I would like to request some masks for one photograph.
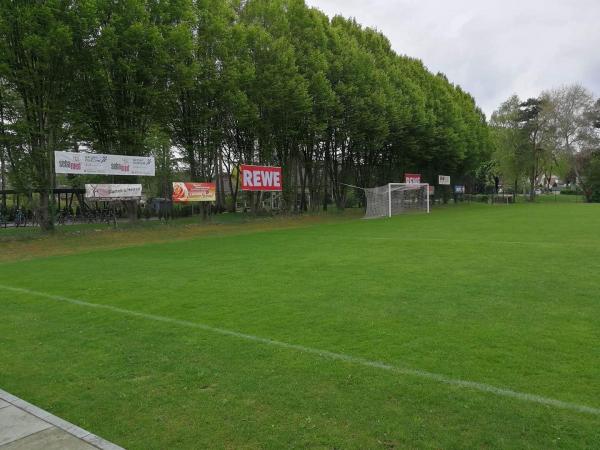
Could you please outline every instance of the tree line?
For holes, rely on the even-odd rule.
[[[349,184],[369,187],[403,179],[404,172],[419,172],[431,183],[439,172],[463,180],[490,156],[491,139],[485,116],[470,95],[441,74],[430,73],[420,60],[396,54],[385,36],[350,19],[329,17],[297,0],[150,0],[20,1],[0,0],[0,123],[2,188],[9,182],[20,190],[41,190],[40,209],[43,227],[52,228],[52,189],[57,182],[53,171],[53,151],[65,150],[132,155],[155,155],[157,163],[156,196],[168,196],[173,174],[184,167],[189,181],[217,181],[217,208],[233,206],[239,189],[235,174],[240,163],[282,165],[284,181],[283,204],[286,209],[300,211],[311,208],[326,208],[330,198],[342,209],[347,202]],[[227,204],[223,191],[227,190],[232,197]],[[256,205],[260,199],[258,193],[251,198]]]
[[[538,97],[523,100],[514,95],[501,104],[492,115],[490,122],[495,148],[492,160],[486,166],[487,174],[501,176],[505,185],[515,193],[525,184],[532,201],[538,188],[550,189],[557,176],[564,183],[568,184],[577,193],[579,189],[588,201],[600,202],[600,99],[596,99],[589,90],[578,84],[573,84],[542,92]]]

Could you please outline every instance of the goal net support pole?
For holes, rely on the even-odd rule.
[[[392,218],[392,198],[391,191],[392,193],[391,187],[391,183],[388,183],[388,217]]]

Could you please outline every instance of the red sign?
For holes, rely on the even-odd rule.
[[[281,167],[260,166],[248,165],[241,165],[240,171],[241,171],[242,182],[241,187],[243,191],[282,191],[282,171]]]
[[[216,201],[216,183],[202,183],[180,182],[173,182],[173,188],[172,201],[178,203],[209,201],[207,202]]]
[[[420,184],[421,182],[421,174],[415,174],[405,173],[405,183],[408,184]]]

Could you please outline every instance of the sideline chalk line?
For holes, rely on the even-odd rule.
[[[329,359],[375,368],[402,375],[411,376],[457,387],[487,393],[551,407],[600,416],[600,408],[597,408],[556,399],[494,386],[484,383],[451,378],[441,374],[415,369],[405,368],[374,360],[289,343],[198,323],[130,310],[108,305],[99,304],[57,295],[49,294],[28,289],[8,286],[0,284],[0,289],[11,292],[25,294],[76,305],[105,310],[125,315],[202,330],[278,347],[288,349]]]

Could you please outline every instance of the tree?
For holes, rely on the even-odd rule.
[[[513,192],[517,194],[519,183],[525,173],[525,159],[526,141],[521,128],[520,117],[520,104],[522,103],[518,96],[514,95],[500,105],[500,106],[492,115],[490,124],[492,128],[495,147],[494,157],[498,164],[498,168],[505,182],[510,181],[513,187]]]
[[[519,105],[519,110],[518,119],[522,131],[527,141],[526,149],[524,156],[525,169],[529,180],[529,198],[531,202],[535,199],[535,195],[536,185],[543,171],[543,162],[548,158],[553,130],[548,112],[548,99],[541,97],[539,98],[531,98]]]
[[[14,126],[18,118],[19,101],[18,96],[5,79],[0,77],[0,190],[6,190],[8,186],[10,155],[15,153],[14,148],[17,143],[17,135],[16,137]],[[6,193],[0,199],[0,211],[5,211],[7,207]]]
[[[219,123],[221,115],[222,73],[225,64],[227,43],[233,17],[233,10],[227,3],[217,0],[204,0],[196,3],[189,22],[186,27],[181,27],[179,36],[170,52],[171,80],[168,97],[170,101],[168,117],[173,143],[183,150],[184,161],[189,169],[189,176],[192,181],[208,181],[214,178],[220,180],[220,150],[223,140],[223,131]],[[223,188],[217,182],[217,204],[219,209],[223,208]],[[207,212],[204,202],[201,206],[204,216]]]
[[[600,150],[595,150],[593,151],[589,151],[578,155],[578,157],[582,163],[581,177],[580,181],[583,192],[588,202],[600,203]]]
[[[77,53],[75,43],[84,39],[87,35],[85,20],[87,16],[86,3],[52,0],[41,2],[19,2],[4,0],[0,2],[0,70],[0,74],[19,95],[22,107],[19,131],[23,135],[24,145],[8,149],[9,157],[14,164],[15,174],[21,186],[40,190],[40,225],[46,230],[53,229],[54,211],[52,191],[54,187],[54,151],[62,148],[63,129],[70,90],[70,81],[76,68]]]
[[[174,154],[170,138],[168,132],[155,126],[150,129],[146,139],[146,146],[149,150],[150,154],[155,158],[156,170],[156,176],[154,186],[152,186],[155,190],[155,195],[160,198],[170,199],[172,194],[172,187],[173,177],[178,161]]]
[[[592,93],[579,84],[573,84],[548,91],[542,94],[546,101],[546,105],[549,120],[555,132],[554,137],[554,144],[557,150],[568,157],[578,179],[581,168],[577,163],[577,154],[590,144],[595,137],[593,116],[594,102]]]
[[[240,162],[282,165],[284,173],[283,207],[291,212],[326,206],[332,197],[340,209],[348,203],[347,183],[371,186],[402,180],[403,173],[417,170],[431,183],[440,172],[461,180],[472,175],[481,162],[489,159],[490,141],[486,119],[472,97],[441,74],[430,73],[421,61],[396,54],[383,34],[341,17],[331,19],[299,0],[121,0],[92,0],[84,2],[12,2],[0,0],[4,13],[0,20],[1,76],[18,98],[16,118],[4,132],[17,138],[9,151],[3,150],[19,179],[17,186],[25,191],[41,187],[48,204],[53,183],[52,156],[55,148],[140,156],[155,152],[166,171],[169,157],[188,168],[191,180],[217,182],[218,207],[223,209],[225,185],[229,184],[234,209],[238,193],[237,169]],[[247,194],[254,211],[261,205],[261,194]],[[166,148],[166,135],[177,152]],[[133,219],[135,211],[131,203],[129,211]]]
[[[155,2],[144,0],[129,0],[116,2],[108,0],[97,0],[95,4],[93,37],[82,44],[80,52],[84,69],[78,79],[76,106],[79,110],[79,117],[89,128],[91,148],[97,152],[135,156],[148,156],[149,150],[146,145],[148,134],[154,122],[164,114],[164,100],[166,96],[168,51],[165,41],[185,25],[183,20],[186,16],[186,2],[171,1]],[[126,202],[130,220],[137,218],[135,202]],[[123,181],[136,182],[138,177],[126,177]]]

